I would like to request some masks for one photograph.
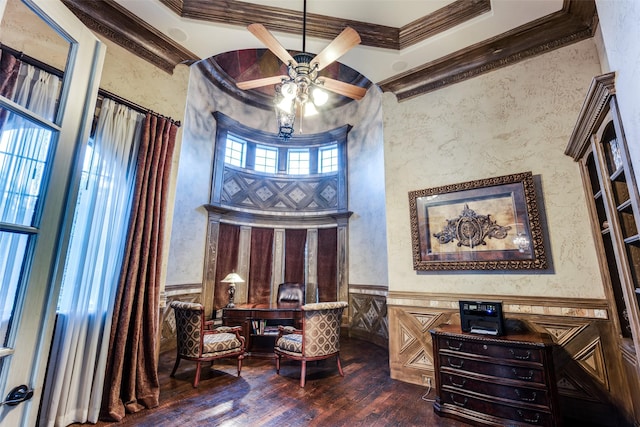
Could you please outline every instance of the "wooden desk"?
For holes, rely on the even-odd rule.
[[[301,328],[302,316],[302,311],[299,304],[281,304],[277,305],[261,304],[245,304],[239,305],[233,308],[224,308],[222,318],[223,324],[227,326],[241,326],[243,329],[243,335],[246,340],[246,349],[249,356],[273,356],[273,350],[277,334],[277,325],[292,326],[297,328]]]

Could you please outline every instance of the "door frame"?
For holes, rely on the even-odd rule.
[[[10,390],[23,383],[33,390],[33,398],[16,406],[0,405],[0,424],[30,426],[36,425],[55,321],[57,303],[75,207],[82,164],[80,160],[89,137],[106,47],[60,0],[0,0],[0,20],[4,15],[7,1],[21,1],[65,39],[70,45],[57,115],[54,123],[38,122],[58,133],[53,139],[55,151],[51,158],[49,177],[43,185],[44,202],[37,232],[32,237],[36,242],[30,246],[30,255],[26,258],[22,282],[16,301],[8,345],[13,348],[13,354],[4,358],[0,375],[0,399],[4,400]],[[20,110],[4,99],[1,105],[15,112]],[[23,109],[20,114],[28,115]]]

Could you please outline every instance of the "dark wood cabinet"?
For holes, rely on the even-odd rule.
[[[558,408],[557,391],[553,368],[553,343],[548,335],[534,332],[513,333],[500,337],[462,333],[459,325],[444,325],[431,331],[433,346],[437,396],[434,405],[435,412],[440,415],[458,419],[477,425],[512,426],[528,425],[549,426],[561,426],[561,419]]]
[[[619,384],[612,384],[611,389],[623,405],[633,410],[636,423],[640,421],[640,310],[639,298],[640,290],[640,200],[636,177],[634,173],[617,104],[615,86],[615,73],[608,73],[594,78],[565,152],[580,164],[584,187],[591,218],[592,226],[605,292],[613,313],[612,323],[618,336],[618,357],[612,357],[608,368],[611,373],[616,371],[616,364],[622,364]]]

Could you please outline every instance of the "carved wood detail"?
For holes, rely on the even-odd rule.
[[[602,122],[603,117],[602,113],[609,104],[610,99],[616,93],[615,88],[615,72],[612,72],[595,77],[590,87],[579,115],[568,145],[565,150],[565,154],[577,161],[582,157],[589,146],[591,142],[591,136],[595,133],[597,128]]]

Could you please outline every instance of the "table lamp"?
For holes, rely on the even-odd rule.
[[[233,272],[226,275],[221,281],[223,283],[230,283],[228,291],[229,295],[229,302],[226,307],[231,308],[235,307],[234,301],[235,291],[235,284],[245,282],[237,273]]]

